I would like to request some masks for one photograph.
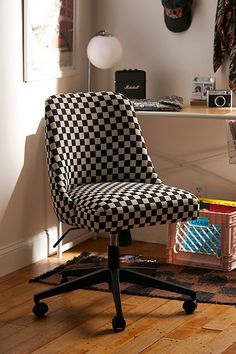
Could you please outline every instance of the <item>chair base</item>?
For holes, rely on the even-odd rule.
[[[112,324],[115,331],[121,331],[125,329],[125,322],[122,311],[120,283],[125,282],[168,291],[186,295],[190,297],[190,299],[185,301],[183,307],[186,313],[193,313],[197,306],[196,299],[196,292],[187,288],[173,284],[169,282],[162,281],[143,273],[154,274],[154,268],[128,267],[120,267],[119,246],[110,244],[108,247],[108,263],[107,267],[97,267],[64,271],[61,284],[52,288],[38,293],[34,295],[34,300],[35,304],[33,311],[37,317],[43,317],[48,309],[46,304],[40,301],[40,300],[57,295],[79,289],[85,289],[93,285],[101,283],[108,283],[110,289],[113,295],[114,302],[116,311],[116,315],[113,319]],[[77,277],[74,279],[68,280],[68,276]]]

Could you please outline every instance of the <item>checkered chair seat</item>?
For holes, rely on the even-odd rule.
[[[197,216],[199,203],[197,198],[189,192],[164,185],[155,170],[147,150],[135,112],[128,99],[122,95],[109,92],[96,92],[92,93],[59,94],[52,96],[46,101],[46,142],[50,184],[55,212],[60,220],[65,223],[95,231],[112,232],[172,221],[192,219]]]
[[[68,193],[69,197],[74,205],[75,216],[76,224],[82,228],[86,228],[97,232],[101,231],[114,233],[121,230],[136,227],[142,227],[146,225],[154,225],[157,223],[175,222],[181,220],[185,220],[192,218],[196,215],[197,205],[196,201],[192,194],[183,190],[172,187],[162,184],[151,184],[132,182],[99,182],[101,183],[84,184],[76,187]]]

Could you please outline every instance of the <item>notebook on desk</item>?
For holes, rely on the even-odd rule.
[[[178,111],[182,109],[183,107],[183,99],[182,97],[171,95],[173,96],[166,96],[162,97],[159,99],[130,99],[131,103],[136,111]]]

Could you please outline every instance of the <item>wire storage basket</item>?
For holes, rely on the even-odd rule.
[[[167,263],[179,265],[183,265],[211,269],[216,269],[224,271],[230,271],[236,267],[236,211],[227,213],[215,212],[212,211],[200,210],[198,219],[186,222],[179,222],[175,224],[170,224],[168,234],[167,257]]]

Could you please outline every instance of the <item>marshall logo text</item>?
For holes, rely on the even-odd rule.
[[[137,86],[128,84],[123,88],[126,90],[136,90],[140,89],[140,85],[135,85]]]

